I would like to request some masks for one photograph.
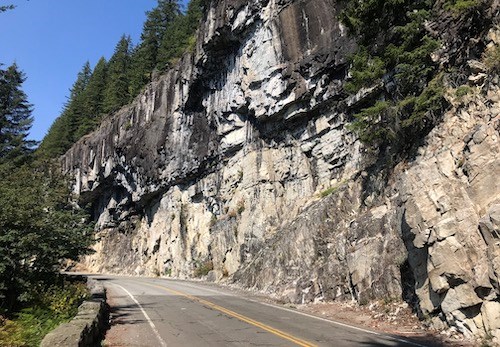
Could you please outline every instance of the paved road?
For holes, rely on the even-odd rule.
[[[204,346],[340,346],[422,346],[404,339],[380,334],[311,316],[292,310],[252,300],[246,297],[241,297],[227,290],[194,282],[163,279],[105,276],[94,276],[103,283],[108,290],[108,298],[112,311],[112,325],[106,336],[105,346],[166,346],[170,347],[185,346],[193,347]]]

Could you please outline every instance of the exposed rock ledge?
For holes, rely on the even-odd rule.
[[[356,300],[362,303],[374,298],[403,297],[438,326],[450,325],[466,334],[491,334],[500,339],[500,285],[500,231],[499,90],[494,83],[477,90],[445,115],[442,124],[432,131],[413,162],[398,165],[388,178],[381,174],[373,157],[347,128],[349,108],[359,99],[346,99],[341,89],[346,77],[346,58],[356,47],[338,20],[339,6],[334,0],[214,1],[199,36],[196,52],[184,56],[178,66],[151,84],[135,102],[105,121],[98,130],[80,140],[63,158],[64,168],[75,176],[75,191],[85,201],[92,202],[100,239],[95,254],[85,260],[91,270],[115,273],[189,277],[209,271],[213,280],[230,280],[272,293],[292,302],[320,300]]]

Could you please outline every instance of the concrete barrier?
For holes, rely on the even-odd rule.
[[[76,346],[80,347],[87,346],[100,346],[100,342],[107,325],[108,317],[108,312],[106,302],[106,293],[104,287],[96,281],[92,279],[88,279],[87,284],[90,290],[91,298],[85,301],[79,306],[77,315],[68,323],[63,323],[47,335],[46,335],[41,344],[41,347],[71,347]]]

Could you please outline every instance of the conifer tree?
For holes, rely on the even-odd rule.
[[[176,59],[180,58],[185,51],[195,44],[195,34],[207,4],[207,0],[192,0],[189,4],[185,15],[178,15],[172,23],[167,29],[167,34],[163,36],[158,52],[157,64],[156,67],[161,71],[163,71],[172,65]]]
[[[73,138],[77,140],[81,137],[94,129],[99,123],[104,112],[104,96],[107,80],[107,71],[108,69],[106,60],[103,56],[96,65],[90,77],[87,85],[82,95],[83,118],[80,122]]]
[[[129,102],[130,98],[129,89],[130,63],[131,41],[130,36],[123,35],[117,45],[113,55],[109,62],[107,83],[105,91],[103,104],[104,108],[104,112],[109,113],[116,111],[120,107]]]
[[[87,61],[84,65],[79,73],[78,72],[77,78],[70,90],[70,94],[68,102],[66,105],[67,108],[71,108],[74,103],[79,99],[80,99],[88,84],[91,76],[92,72],[89,61]]]
[[[88,60],[79,72],[76,80],[70,90],[70,94],[61,114],[52,125],[43,140],[39,148],[39,154],[53,157],[61,155],[70,148],[71,145],[78,140],[76,133],[81,124],[85,122],[86,113],[85,112],[85,91],[91,77],[92,71]]]
[[[151,71],[155,68],[157,61],[158,50],[165,35],[169,27],[176,18],[181,15],[180,7],[177,0],[159,0],[156,8],[151,11],[147,12],[147,19],[144,25],[141,37],[142,42],[141,45],[145,51],[146,67]]]
[[[85,122],[86,117],[85,102],[85,91],[90,80],[92,72],[89,61],[87,61],[82,68],[82,70],[78,73],[77,78],[70,91],[70,96],[64,111],[67,115],[70,135],[69,137],[71,142],[74,143],[80,137],[76,137],[76,133],[81,124]]]
[[[69,191],[67,182],[55,164],[49,161],[39,161],[35,156],[31,155],[34,142],[27,139],[32,120],[32,107],[21,87],[25,79],[24,74],[14,64],[5,70],[0,69],[0,314],[11,311],[20,302],[30,300],[32,291],[41,283],[47,283],[50,277],[57,272],[59,262],[66,258],[77,259],[79,255],[88,253],[92,240],[92,230],[91,225],[81,222],[89,216],[82,211],[75,209],[68,203]]]
[[[71,135],[69,131],[70,127],[69,123],[69,119],[67,113],[63,112],[53,123],[44,137],[36,153],[40,156],[44,156],[50,158],[54,158],[59,156],[63,154],[70,148],[72,144]]]
[[[139,93],[143,86],[147,84],[150,80],[152,71],[157,67],[159,50],[162,40],[176,18],[181,15],[180,7],[177,0],[159,0],[157,6],[151,11],[146,12],[147,18],[143,26],[143,30],[141,36],[141,42],[133,53],[131,74],[130,89],[131,96],[135,96]]]
[[[148,67],[151,65],[147,52],[147,50],[144,45],[140,44],[133,51],[131,55],[130,77],[129,88],[129,92],[132,98],[139,94],[143,87],[150,81],[151,77],[151,73],[153,69]]]
[[[27,97],[21,87],[25,80],[25,76],[18,68],[15,63],[5,70],[0,69],[0,161],[19,157],[29,152],[37,142],[26,140],[33,120],[32,113],[32,105],[28,102]]]

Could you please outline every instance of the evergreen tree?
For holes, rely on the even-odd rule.
[[[82,210],[74,209],[68,202],[69,192],[67,182],[53,163],[29,161],[21,166],[9,162],[0,164],[0,231],[0,313],[12,311],[17,303],[30,300],[34,288],[41,283],[50,283],[51,277],[58,272],[60,262],[65,259],[77,260],[80,255],[87,254],[93,239],[92,226],[83,221],[89,218]]]
[[[87,115],[85,107],[85,92],[90,80],[92,72],[89,61],[87,61],[82,68],[82,70],[78,73],[77,78],[70,91],[70,96],[68,102],[65,107],[64,113],[66,113],[68,120],[67,124],[69,125],[68,136],[71,143],[76,142],[79,138],[76,134],[81,125],[86,122]]]
[[[152,71],[157,67],[159,50],[161,44],[165,35],[175,19],[181,15],[180,7],[177,0],[159,0],[157,5],[153,10],[146,13],[147,17],[141,36],[141,42],[133,53],[130,86],[130,93],[132,97],[138,94],[143,87],[150,81]]]
[[[96,65],[85,89],[82,96],[83,102],[82,106],[83,110],[83,116],[73,137],[75,141],[96,128],[100,121],[104,112],[104,95],[106,87],[107,77],[107,69],[108,69],[106,60],[102,57]]]
[[[84,65],[79,73],[78,72],[77,78],[70,90],[70,94],[69,99],[66,105],[66,108],[70,108],[74,107],[74,104],[81,100],[81,98],[90,80],[92,73],[92,69],[88,60]]]
[[[82,124],[86,123],[85,100],[85,92],[91,78],[92,72],[89,61],[87,61],[78,74],[76,80],[72,86],[68,100],[64,106],[62,114],[55,121],[44,138],[39,148],[38,153],[43,156],[54,157],[61,155],[69,149],[73,143],[77,141],[76,133]]]
[[[3,161],[19,157],[29,152],[37,142],[27,140],[29,130],[33,121],[32,112],[32,105],[27,101],[27,97],[21,87],[25,80],[25,76],[18,68],[15,63],[5,70],[0,69],[0,161]]]
[[[57,272],[60,261],[67,258],[76,259],[80,255],[88,253],[92,240],[92,229],[88,224],[81,222],[88,216],[80,210],[74,209],[68,202],[69,193],[67,180],[62,176],[59,169],[50,162],[36,161],[31,151],[34,142],[27,139],[32,120],[32,109],[21,86],[25,79],[24,75],[15,64],[4,70],[0,68],[0,314],[10,311],[18,303],[30,299],[30,293],[37,283],[47,283],[50,277]]]
[[[43,157],[54,158],[59,156],[63,154],[71,147],[72,143],[72,137],[69,130],[70,128],[69,122],[69,118],[66,113],[62,113],[53,123],[44,137],[37,151],[38,155]]]
[[[187,23],[189,32],[194,34],[198,28],[200,20],[202,19],[204,14],[207,10],[209,4],[209,0],[191,0],[188,5],[186,16],[188,19]]]
[[[110,113],[115,111],[125,104],[130,101],[129,86],[131,41],[130,36],[123,35],[117,45],[113,55],[109,62],[107,83],[105,91],[103,104],[105,113]]]
[[[163,36],[158,52],[157,67],[159,70],[164,71],[174,63],[176,59],[180,58],[185,51],[193,47],[195,43],[195,34],[199,24],[207,5],[207,0],[193,0],[189,3],[186,15],[178,15],[167,29],[167,34]]]
[[[151,64],[150,58],[148,55],[146,47],[140,43],[134,50],[131,55],[130,77],[129,92],[132,98],[139,94],[144,86],[151,80],[151,73],[153,69],[149,67]]]
[[[147,18],[144,24],[143,31],[141,35],[141,45],[145,51],[144,57],[145,59],[145,66],[151,71],[155,68],[157,61],[158,50],[163,39],[170,25],[177,17],[181,15],[180,7],[177,0],[159,0],[157,7],[147,13]]]
[[[176,59],[181,57],[186,48],[189,44],[190,34],[188,27],[187,16],[179,16],[170,27],[168,31],[168,35],[165,35],[162,41],[159,49],[157,67],[160,71],[164,71],[174,63]]]

